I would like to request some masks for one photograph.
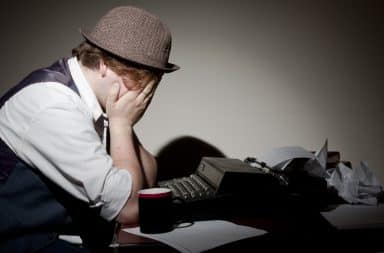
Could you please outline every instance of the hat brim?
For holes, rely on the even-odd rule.
[[[148,67],[148,68],[162,71],[166,73],[171,73],[181,68],[177,65],[172,63],[167,63],[166,66],[154,66],[141,62],[139,62],[134,59],[132,59],[128,57],[119,55],[100,43],[89,34],[91,33],[87,30],[80,29],[80,32],[87,41],[96,46],[118,57],[131,62],[135,63],[144,67]]]

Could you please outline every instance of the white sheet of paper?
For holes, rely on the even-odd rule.
[[[137,235],[153,239],[166,244],[178,250],[183,253],[195,253],[204,251],[232,242],[243,239],[262,235],[266,233],[266,231],[246,226],[238,225],[231,222],[220,220],[210,220],[208,221],[200,221],[194,222],[194,224],[188,227],[183,227],[177,228],[170,232],[155,234],[145,234],[141,233],[139,227],[129,228],[124,229],[124,231]]]
[[[280,147],[274,148],[264,154],[259,155],[258,158],[260,161],[264,162],[268,165],[273,168],[281,164],[289,161],[295,158],[303,158],[316,159],[316,156],[314,154],[303,148],[298,146],[286,146],[284,147]]]
[[[80,236],[70,235],[59,235],[59,239],[69,242],[73,244],[77,244],[79,245],[83,243],[81,238]]]

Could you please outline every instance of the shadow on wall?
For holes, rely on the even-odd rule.
[[[210,144],[204,141],[194,137],[190,136],[183,136],[175,139],[166,144],[164,147],[162,147],[156,156],[158,164],[158,180],[165,180],[177,177],[187,176],[188,175],[195,171],[201,160],[202,156],[221,157],[225,157],[225,154],[217,148]]]

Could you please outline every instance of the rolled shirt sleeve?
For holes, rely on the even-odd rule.
[[[129,171],[119,169],[113,166],[112,158],[108,155],[101,141],[94,128],[92,115],[78,96],[70,89],[62,85],[44,83],[46,84],[35,84],[22,90],[7,102],[1,110],[2,124],[13,125],[2,129],[8,129],[7,133],[3,132],[1,136],[5,136],[6,142],[16,153],[22,159],[30,165],[38,169],[51,180],[75,197],[87,202],[92,206],[101,206],[101,216],[108,220],[114,219],[118,214],[130,196],[132,183]],[[36,98],[44,98],[43,102]]]

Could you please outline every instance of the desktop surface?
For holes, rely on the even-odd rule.
[[[339,229],[333,225],[319,212],[311,210],[287,210],[273,211],[269,214],[266,209],[253,215],[249,212],[242,215],[227,217],[227,220],[240,225],[245,225],[265,230],[269,232],[263,235],[249,238],[227,244],[211,249],[205,252],[233,252],[241,250],[241,252],[265,252],[289,250],[315,252],[334,251],[339,250],[343,252],[347,250],[353,252],[378,252],[384,250],[384,244],[382,241],[382,236],[384,229],[382,226],[376,226],[343,229]],[[119,247],[115,248],[113,252],[180,252],[163,243],[150,239],[132,234],[121,230],[118,237]]]
[[[384,231],[384,219],[383,215],[371,222],[369,227],[347,227],[351,222],[360,219],[372,221],[372,217],[363,217],[375,213],[381,214],[380,210],[367,211],[376,207],[364,208],[365,213],[354,212],[348,215],[349,219],[338,219],[345,223],[343,228],[328,217],[345,217],[345,214],[333,213],[341,203],[339,198],[335,198],[334,194],[328,191],[324,181],[305,175],[295,174],[290,177],[290,185],[281,184],[274,175],[259,170],[257,174],[242,170],[237,173],[237,166],[242,161],[220,158],[206,158],[201,161],[196,175],[211,185],[215,194],[208,199],[202,198],[195,202],[190,188],[195,184],[200,191],[205,187],[187,177],[164,182],[164,186],[170,188],[179,193],[179,197],[186,196],[183,201],[174,203],[174,216],[177,221],[193,222],[212,220],[222,220],[263,230],[268,233],[233,242],[207,250],[206,252],[271,252],[292,250],[310,252],[340,251],[363,252],[373,252],[384,251],[384,245],[381,238]],[[118,236],[118,247],[114,248],[114,252],[179,252],[173,248],[156,240],[126,232],[122,230]],[[234,184],[228,184],[224,182],[237,182]],[[272,182],[266,184],[257,182]],[[224,166],[228,170],[221,170]],[[179,186],[174,182],[181,182]],[[207,237],[214,236],[207,233]],[[269,178],[273,181],[265,181]],[[234,162],[236,166],[232,166]]]

